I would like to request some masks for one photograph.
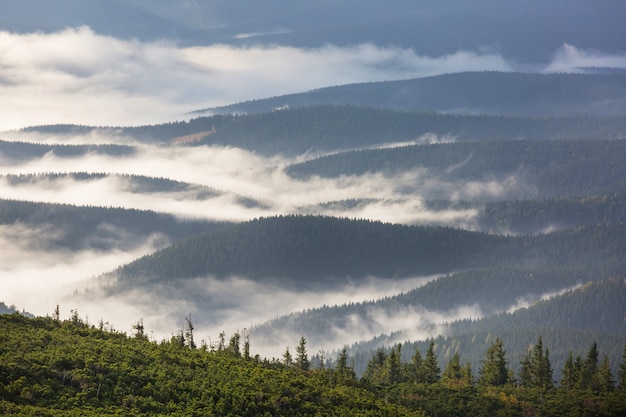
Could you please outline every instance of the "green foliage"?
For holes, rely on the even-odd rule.
[[[373,416],[382,415],[422,415],[418,412],[383,401],[372,392],[356,387],[354,383],[344,384],[340,378],[328,379],[325,374],[316,370],[303,372],[269,361],[255,361],[234,354],[229,350],[206,351],[201,349],[190,349],[168,341],[158,343],[118,333],[102,331],[77,320],[56,321],[50,318],[31,319],[16,314],[0,316],[0,412],[4,415],[196,415],[236,416],[351,415]]]
[[[402,346],[396,345],[388,354],[381,350],[372,357],[369,379],[356,380],[347,364],[346,351],[342,353],[335,369],[319,369],[305,370],[284,365],[275,360],[250,359],[236,354],[230,349],[192,349],[169,341],[151,342],[142,337],[128,337],[123,334],[99,330],[87,324],[74,314],[67,321],[48,318],[29,318],[16,314],[0,316],[0,409],[3,415],[85,416],[96,415],[140,415],[291,416],[296,415],[417,416],[564,415],[596,415],[619,416],[626,411],[625,393],[610,384],[601,390],[560,387],[550,390],[492,381],[500,385],[495,386],[487,382],[487,361],[501,362],[504,357],[503,342],[497,338],[487,351],[480,386],[467,379],[459,382],[460,356],[455,353],[441,381],[420,382],[407,378],[400,360]],[[610,382],[606,358],[596,367],[599,381]],[[584,363],[592,364],[598,352],[594,343],[588,353]],[[433,359],[436,345],[431,341],[422,364]],[[532,350],[532,358],[544,352],[540,338]]]
[[[501,386],[507,384],[509,381],[508,363],[506,357],[506,353],[503,346],[503,341],[497,337],[485,354],[483,365],[479,371],[479,384],[485,386]]]

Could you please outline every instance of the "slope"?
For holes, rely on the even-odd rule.
[[[525,198],[581,195],[624,190],[624,167],[626,163],[626,140],[577,140],[549,141],[517,140],[512,141],[493,141],[465,142],[407,146],[395,148],[366,150],[347,152],[321,157],[290,166],[285,171],[291,176],[302,180],[315,176],[328,178],[359,175],[367,173],[382,173],[389,176],[398,175],[404,171],[425,170],[422,176],[436,183],[431,189],[418,182],[416,186],[431,193],[422,196],[431,199],[446,199],[445,188],[446,183],[478,181],[486,182],[511,178],[507,198]],[[451,187],[459,193],[459,187]]]
[[[538,116],[580,114],[623,114],[626,108],[626,74],[553,74],[486,72],[463,72],[406,80],[363,83],[329,87],[301,93],[244,102],[222,107],[199,110],[192,114],[213,113],[246,113],[265,112],[280,108],[289,108],[319,105],[352,105],[410,111],[431,111],[459,113]]]
[[[0,199],[0,226],[9,227],[14,226],[41,232],[37,243],[50,250],[69,249],[73,250],[92,249],[104,251],[116,248],[128,249],[143,242],[152,235],[157,234],[163,237],[165,241],[170,242],[218,227],[218,224],[201,220],[182,220],[167,214],[129,209],[96,207],[81,207],[70,205],[41,203]]]
[[[209,233],[181,241],[165,249],[124,266],[114,272],[120,286],[146,285],[146,282],[174,282],[178,279],[208,276],[224,277],[243,276],[253,279],[275,281],[286,287],[303,288],[333,286],[345,283],[346,279],[359,280],[369,276],[392,278],[450,272],[462,268],[519,264],[533,265],[538,268],[553,265],[579,264],[598,258],[610,269],[624,251],[624,226],[594,226],[544,235],[512,237],[496,236],[450,228],[394,225],[368,221],[306,216],[281,217],[261,219],[225,227]]]
[[[351,106],[338,106],[322,105],[243,115],[220,115],[158,125],[114,129],[117,135],[128,136],[147,143],[169,144],[178,138],[201,133],[213,132],[192,145],[213,145],[238,147],[264,155],[273,156],[278,155],[295,156],[313,152],[325,153],[357,149],[401,142],[424,143],[454,140],[458,141],[509,140],[523,138],[531,139],[578,140],[591,139],[600,140],[626,137],[626,116],[606,116],[521,117],[481,116],[409,112]],[[57,134],[76,128],[72,126],[41,126],[25,129],[24,133],[52,131]],[[105,129],[107,134],[112,134],[110,129]]]

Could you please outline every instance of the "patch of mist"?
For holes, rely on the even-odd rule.
[[[184,317],[191,314],[198,339],[215,340],[222,331],[231,334],[289,313],[329,305],[340,305],[350,302],[358,302],[382,298],[405,292],[425,284],[437,277],[417,277],[405,279],[383,279],[372,277],[354,282],[349,281],[340,290],[300,291],[296,292],[283,288],[278,284],[259,283],[242,277],[233,277],[226,279],[207,277],[184,280],[174,280],[145,287],[125,288],[123,292],[111,290],[117,278],[109,276],[95,281],[66,297],[62,303],[93,317],[103,317],[118,329],[127,330],[141,318],[145,327],[156,339],[168,339],[180,329],[184,322]],[[271,339],[253,338],[251,342],[253,351],[267,357],[279,356],[287,345],[293,345],[300,338],[286,332]],[[317,348],[317,343],[312,339],[310,346]],[[381,319],[379,326],[385,324]],[[106,312],[112,311],[113,315]]]
[[[94,128],[88,132],[75,133],[71,132],[65,133],[48,133],[41,131],[33,131],[17,130],[2,132],[2,140],[16,142],[40,143],[47,145],[97,145],[106,144],[125,145],[132,146],[142,144],[131,136],[123,134],[121,129],[111,128]]]
[[[50,314],[56,305],[68,294],[86,285],[89,277],[97,276],[146,254],[153,252],[164,244],[163,237],[159,235],[150,236],[132,248],[105,250],[84,249],[80,250],[72,250],[52,245],[51,241],[61,237],[62,232],[51,225],[44,225],[37,227],[30,225],[13,224],[0,226],[0,265],[0,287],[3,300],[38,315]]]
[[[580,73],[593,72],[593,68],[613,68],[626,69],[626,53],[617,54],[613,54],[595,50],[577,48],[576,46],[565,43],[555,54],[551,62],[544,68],[542,72],[547,73],[556,73],[571,72]]]
[[[526,309],[541,301],[549,300],[549,299],[560,296],[564,294],[575,290],[583,286],[583,283],[578,283],[578,284],[556,291],[552,291],[537,295],[533,294],[529,294],[525,296],[519,297],[516,299],[516,303],[510,307],[505,311],[508,313],[514,313],[514,312],[522,309]]]
[[[122,176],[95,177],[89,180],[75,180],[68,176],[60,176],[52,180],[40,180],[14,187],[4,181],[0,181],[0,189],[6,198],[31,201],[154,210],[184,217],[198,217],[218,220],[239,221],[265,216],[302,213],[302,207],[312,207],[331,200],[379,200],[341,213],[330,207],[316,209],[319,214],[336,215],[398,223],[421,223],[453,225],[469,225],[477,214],[475,210],[460,210],[432,211],[423,206],[422,199],[457,199],[461,200],[503,197],[519,188],[515,176],[486,182],[476,181],[446,181],[431,174],[425,169],[415,169],[392,176],[378,173],[332,178],[313,177],[305,181],[290,178],[282,169],[293,161],[278,157],[266,158],[241,149],[212,146],[162,148],[153,146],[140,146],[133,155],[121,158],[91,153],[78,157],[58,157],[52,152],[37,160],[31,160],[18,165],[0,166],[8,174],[25,175],[35,172],[64,172],[69,165],[77,172],[110,173],[160,178],[167,174],[168,179],[230,192],[213,198],[198,198],[196,191],[184,192],[139,193],[130,189]],[[243,204],[240,195],[262,204]]]

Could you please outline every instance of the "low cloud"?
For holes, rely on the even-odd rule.
[[[277,157],[263,157],[241,149],[215,146],[185,147],[167,147],[140,146],[132,156],[116,157],[93,153],[78,157],[58,157],[52,151],[42,158],[20,163],[0,161],[0,170],[6,174],[18,175],[66,172],[69,165],[73,172],[108,173],[145,176],[159,178],[165,176],[170,179],[208,187],[225,193],[211,198],[197,199],[197,192],[175,192],[143,193],[130,190],[126,180],[118,176],[94,178],[88,181],[62,176],[50,181],[41,176],[37,181],[13,185],[0,176],[0,188],[3,198],[54,203],[66,203],[83,206],[109,206],[159,211],[185,217],[203,217],[217,220],[240,221],[258,217],[282,214],[312,213],[408,224],[442,224],[469,227],[478,214],[476,209],[449,208],[444,210],[433,210],[425,206],[424,199],[465,199],[501,197],[519,188],[513,177],[498,180],[461,182],[447,182],[432,176],[426,169],[416,169],[393,176],[378,173],[332,178],[313,177],[305,181],[296,180],[286,175],[283,169],[295,160]],[[368,200],[361,204],[340,208],[322,203],[344,200]],[[240,197],[252,198],[261,205],[242,205]]]
[[[115,249],[106,251],[84,250],[73,251],[59,247],[54,247],[50,242],[62,232],[51,225],[44,225],[36,227],[19,224],[0,225],[0,289],[0,299],[37,315],[51,314],[55,306],[67,295],[79,288],[84,287],[90,278],[114,269],[122,263],[126,263],[157,249],[163,242],[159,236],[149,237],[133,248]]]
[[[219,44],[191,47],[181,47],[174,43],[165,41],[148,43],[135,40],[123,40],[98,34],[88,27],[78,27],[50,34],[39,33],[23,34],[0,32],[0,99],[4,105],[0,131],[34,125],[65,123],[114,126],[159,123],[178,118],[192,110],[341,84],[410,78],[470,70],[511,70],[511,66],[499,55],[466,51],[436,57],[420,56],[410,49],[362,44],[344,47],[331,45],[309,49],[275,45],[246,47],[237,47]]]
[[[200,277],[195,279],[175,281],[154,285],[149,288],[126,289],[122,292],[107,293],[111,278],[100,282],[99,287],[93,284],[63,299],[62,303],[66,309],[76,309],[83,314],[87,314],[94,320],[103,317],[122,331],[130,332],[131,326],[141,318],[146,329],[152,331],[154,339],[168,338],[183,326],[185,316],[191,314],[198,342],[202,339],[215,341],[220,332],[224,331],[228,335],[292,312],[329,305],[339,305],[349,302],[361,302],[394,295],[423,285],[436,277],[418,277],[403,279],[380,279],[372,277],[361,279],[358,284],[351,282],[333,290],[315,291],[291,291],[277,285],[256,282],[243,277],[232,277],[225,279],[209,277]],[[280,355],[286,346],[293,346],[302,335],[284,331],[271,338],[254,337],[252,341],[253,351],[269,357]],[[366,333],[358,334],[359,329],[365,329],[363,322],[358,328],[346,329],[331,336],[323,343],[327,346],[339,347],[345,343],[363,338]],[[386,321],[381,315],[370,330],[371,334],[379,334]],[[310,347],[314,353],[322,344],[319,340],[303,335],[311,340]],[[400,312],[395,320],[400,320]]]
[[[552,61],[544,68],[543,72],[547,73],[570,72],[583,72],[591,70],[593,68],[611,68],[626,69],[626,53],[612,54],[596,50],[581,49],[566,43],[555,54]]]
[[[561,290],[556,291],[552,291],[541,294],[529,294],[523,297],[518,297],[515,304],[510,307],[505,311],[508,313],[512,313],[518,310],[528,308],[538,302],[562,295],[566,293],[580,288],[584,284],[580,283],[579,284],[565,288]]]

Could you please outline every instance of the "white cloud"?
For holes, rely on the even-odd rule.
[[[55,306],[68,294],[79,288],[84,287],[90,278],[114,269],[122,263],[126,263],[155,250],[163,241],[157,236],[150,237],[134,248],[118,249],[107,251],[82,250],[74,251],[50,246],[49,241],[62,232],[51,225],[34,228],[20,224],[0,225],[0,289],[0,300],[17,305],[22,309],[38,315],[51,314]]]
[[[476,209],[431,210],[423,204],[424,198],[452,198],[465,199],[500,196],[519,188],[512,178],[505,178],[500,181],[457,183],[443,182],[423,169],[415,169],[392,177],[379,173],[331,178],[313,177],[303,182],[285,175],[283,168],[295,160],[278,157],[263,157],[241,149],[215,146],[183,147],[171,147],[139,146],[134,154],[122,158],[92,153],[74,158],[56,156],[51,151],[42,158],[20,163],[12,161],[0,162],[0,173],[13,175],[52,172],[66,172],[69,166],[73,172],[111,173],[160,177],[201,185],[229,192],[217,197],[198,200],[194,192],[137,193],[128,189],[127,181],[115,176],[92,179],[88,181],[62,177],[51,180],[40,179],[31,183],[15,186],[0,177],[0,191],[3,198],[83,205],[120,207],[159,211],[178,215],[240,221],[265,216],[306,212],[406,224],[423,223],[470,226],[478,213]],[[338,209],[337,205],[317,206],[322,203],[352,199],[367,201],[349,208]],[[249,197],[261,202],[262,206],[245,206],[240,203],[238,196]]]
[[[470,70],[510,70],[511,66],[499,55],[462,51],[438,57],[419,56],[413,50],[364,44],[346,47],[329,45],[319,48],[305,49],[276,45],[248,47],[235,47],[217,44],[197,47],[182,47],[170,42],[145,42],[122,40],[97,34],[87,27],[78,27],[51,34],[38,33],[24,34],[0,32],[0,99],[4,105],[0,130],[15,129],[32,125],[66,123],[115,126],[157,123],[178,118],[187,111],[246,100],[302,91],[326,86],[358,82],[399,79]]]
[[[543,71],[547,73],[570,72],[584,72],[586,69],[594,67],[601,68],[626,68],[626,53],[616,54],[612,54],[600,51],[581,49],[566,43],[558,50],[553,59]]]

